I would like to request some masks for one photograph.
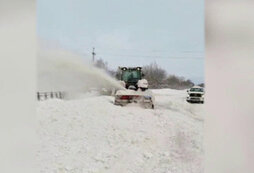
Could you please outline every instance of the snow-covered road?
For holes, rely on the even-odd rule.
[[[203,173],[203,148],[202,144],[203,140],[203,117],[204,119],[203,105],[199,104],[190,104],[185,101],[186,91],[180,91],[168,89],[162,89],[158,90],[153,90],[155,97],[155,109],[153,110],[140,108],[132,105],[131,106],[123,107],[113,105],[113,97],[109,96],[90,96],[85,98],[74,100],[50,100],[39,102],[37,110],[39,143],[37,155],[40,171],[44,173],[124,173]]]

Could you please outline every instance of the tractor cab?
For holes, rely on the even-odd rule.
[[[137,90],[138,88],[138,81],[142,79],[144,75],[142,72],[142,67],[129,67],[131,68],[123,67],[119,67],[119,69],[118,76],[119,80],[124,81],[125,85],[126,90],[127,89],[131,86],[133,88],[134,86]]]

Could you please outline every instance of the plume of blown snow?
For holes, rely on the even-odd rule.
[[[71,52],[63,50],[39,50],[38,55],[38,81],[37,83],[38,87],[38,91],[43,92],[49,92],[62,91],[71,95],[76,96],[89,91],[94,90],[100,90],[104,89],[109,90],[113,88],[118,89],[123,89],[121,85],[104,71],[93,66],[91,62],[86,61],[80,56]]]

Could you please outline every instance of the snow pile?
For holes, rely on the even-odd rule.
[[[204,112],[203,111],[204,108],[202,107],[205,105],[195,104],[190,104],[186,102],[187,92],[187,90],[178,90],[166,89],[162,89],[156,90],[156,89],[152,92],[160,99],[156,100],[158,107],[159,108],[164,109],[168,109],[176,111],[188,116],[191,117],[202,120]]]
[[[155,110],[145,109],[131,106],[123,107],[113,105],[113,97],[107,96],[91,96],[77,100],[50,100],[38,102],[38,134],[40,139],[39,148],[37,155],[41,172],[50,173],[115,173],[119,172],[130,173],[162,173],[166,172],[171,173],[203,173],[203,148],[202,144],[203,138],[203,105],[189,104],[185,102],[186,91],[164,90],[154,90],[156,103]]]

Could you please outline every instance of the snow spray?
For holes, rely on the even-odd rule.
[[[92,90],[103,90],[101,89],[111,90],[112,88],[117,89],[123,89],[119,82],[110,76],[104,71],[95,67],[91,62],[87,62],[79,56],[70,52],[64,51],[59,51],[54,50],[54,51],[45,50],[38,52],[38,81],[37,83],[39,92],[48,92],[63,91],[76,96],[82,93],[88,92]]]

